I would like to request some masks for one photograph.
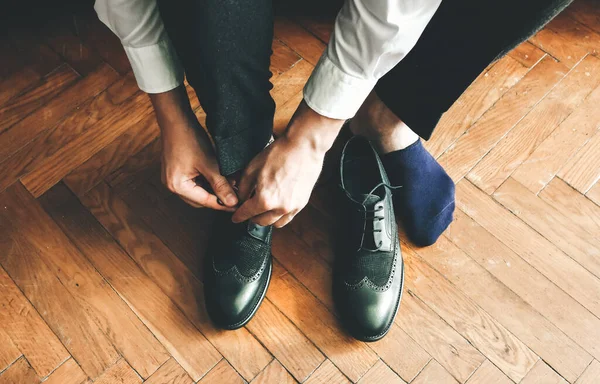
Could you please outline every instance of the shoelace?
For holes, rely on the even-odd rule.
[[[358,212],[363,212],[364,214],[363,226],[360,243],[357,252],[363,249],[364,241],[366,233],[373,233],[382,232],[382,229],[375,229],[373,225],[372,231],[367,231],[367,222],[379,222],[385,219],[384,215],[378,216],[377,213],[382,212],[384,207],[383,206],[373,209],[366,209],[365,204],[369,197],[374,196],[373,193],[376,189],[382,186],[391,190],[395,190],[400,188],[403,186],[391,186],[383,182],[375,186],[366,196],[362,203],[363,209],[357,209]],[[377,251],[383,246],[383,241],[380,240],[375,249],[364,248],[365,250],[372,251]],[[372,218],[367,215],[368,213],[373,213]]]

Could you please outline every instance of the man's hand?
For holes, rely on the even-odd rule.
[[[150,95],[162,133],[162,167],[161,178],[166,187],[192,206],[198,208],[202,207],[233,212],[238,201],[235,192],[226,178],[220,174],[214,151],[208,136],[198,122],[189,105],[189,101],[183,87],[161,94]],[[198,177],[205,178],[212,188],[215,194],[210,193],[195,182]],[[219,204],[218,199],[224,204]]]
[[[242,222],[249,219],[260,225],[273,225],[279,228],[289,223],[297,213],[305,207],[321,171],[326,151],[331,147],[344,122],[343,120],[330,119],[317,114],[303,102],[297,110],[284,135],[276,140],[253,159],[243,173],[239,185],[239,197],[241,201],[246,200],[234,214],[232,220],[236,222]]]

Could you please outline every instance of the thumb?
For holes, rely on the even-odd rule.
[[[233,188],[227,179],[219,174],[212,177],[209,182],[215,194],[219,199],[224,204],[229,207],[233,207],[237,205],[238,199]]]

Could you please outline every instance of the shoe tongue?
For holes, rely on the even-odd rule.
[[[378,196],[373,194],[362,194],[364,195],[359,195],[357,201],[358,202],[364,205],[366,209],[373,209],[376,203],[377,203],[382,199]]]

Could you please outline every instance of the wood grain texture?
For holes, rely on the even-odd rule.
[[[600,206],[600,183],[597,182],[586,194],[585,196],[592,201],[597,205]]]
[[[485,192],[489,194],[493,193],[514,171],[577,107],[600,83],[600,59],[593,56],[588,56],[563,78],[542,101],[538,104],[471,170],[467,178]]]
[[[544,56],[545,52],[529,42],[525,41],[508,53],[508,55],[519,62],[526,67],[530,68],[536,65]]]
[[[314,373],[305,383],[308,384],[319,384],[323,383],[336,384],[345,384],[350,383],[348,380],[330,360],[326,360]]]
[[[142,221],[138,219],[124,202],[112,193],[109,187],[103,183],[89,192],[83,199],[85,205],[128,253],[138,265],[173,301],[208,340],[205,347],[214,350],[208,341],[227,357],[228,361],[238,368],[243,377],[250,380],[270,362],[271,356],[246,329],[226,332],[215,328],[211,322],[201,301],[196,298],[204,296],[202,284],[191,272]]]
[[[7,368],[10,365],[15,362],[18,358],[22,356],[21,352],[17,348],[12,341],[7,333],[0,326],[0,344],[3,348],[0,348],[0,372]],[[3,316],[1,320],[6,321],[8,316]],[[4,273],[4,271],[1,272]],[[7,327],[7,325],[4,326]]]
[[[600,278],[600,239],[580,228],[576,221],[568,217],[562,212],[537,197],[517,182],[509,178],[494,194],[494,198],[571,257],[596,276]]]
[[[469,379],[466,384],[510,384],[513,382],[505,375],[495,366],[488,360],[486,360]]]
[[[571,157],[573,157],[600,128],[600,110],[594,107],[600,104],[600,87],[597,88],[589,95],[582,105],[560,124],[547,139],[543,141],[515,171],[511,176],[517,181],[536,194],[546,186]]]
[[[600,287],[598,278],[564,253],[549,241],[491,198],[480,191],[468,181],[461,181],[457,186],[457,207],[467,214],[522,258],[598,317],[600,313]]]
[[[394,384],[405,384],[405,382],[395,373],[386,365],[380,361],[375,364],[373,368],[366,373],[358,382],[360,384],[375,384],[379,383]]]
[[[567,72],[567,68],[550,58],[545,58],[525,75],[517,84],[506,93],[463,135],[439,158],[439,162],[456,182],[469,172],[484,155],[508,132],[546,95]]]
[[[600,180],[600,167],[597,166],[600,164],[600,155],[597,150],[600,145],[600,132],[597,132],[578,153],[573,156],[558,173],[558,176],[579,191],[584,194],[588,192],[594,184]]]
[[[221,360],[208,374],[199,381],[199,383],[204,384],[242,384],[245,382],[227,362],[226,360]]]
[[[9,129],[0,133],[0,140],[3,144],[0,148],[0,160],[2,162],[36,137],[40,133],[52,127],[60,121],[71,111],[75,109],[104,90],[117,79],[118,74],[111,68],[107,65],[101,65],[96,71],[67,89],[58,97],[53,99],[14,125]]]
[[[479,264],[549,320],[592,355],[597,356],[600,351],[596,340],[600,339],[600,320],[533,267],[506,246],[472,219],[459,210],[455,214],[455,220],[449,228],[445,236],[464,251]],[[477,242],[469,241],[474,237],[478,238]]]
[[[11,349],[10,343],[3,344],[4,348],[2,354],[6,360],[11,360],[16,353],[23,353],[38,374],[43,377],[49,374],[68,358],[69,354],[59,340],[14,283],[3,268],[0,268],[0,305],[2,309],[0,313],[0,327],[3,334],[7,335],[18,350]]]
[[[88,377],[79,366],[74,359],[70,358],[59,367],[50,375],[48,377],[44,382],[46,384],[81,384],[87,381]]]
[[[523,380],[520,384],[566,384],[567,382],[548,366],[543,360],[539,360],[535,366]]]
[[[493,277],[461,250],[445,238],[441,238],[434,246],[423,249],[418,252],[424,259],[466,295],[485,310],[516,336],[564,377],[571,381],[575,380],[592,361],[592,357],[559,329],[512,291]],[[521,319],[527,319],[526,325]]]
[[[297,383],[294,379],[277,360],[273,360],[252,382],[252,384],[268,384],[272,383],[289,384],[293,384]]]
[[[600,207],[584,196],[579,193],[565,182],[559,178],[555,178],[537,195],[547,203],[553,206],[573,220],[583,229],[593,235],[599,236],[600,232]]]
[[[592,384],[596,383],[600,381],[600,363],[598,360],[594,360],[587,368],[584,372],[578,379],[575,384]]]
[[[41,382],[35,371],[31,367],[25,358],[21,358],[0,374],[0,384],[36,384]]]
[[[64,204],[60,212],[52,212],[57,223],[86,257],[105,278],[167,350],[194,379],[199,379],[219,361],[220,355],[159,287],[149,278],[82,205],[74,199],[68,204]],[[92,200],[86,199],[87,204],[99,204]]]
[[[126,384],[135,384],[142,383],[142,380],[136,373],[127,363],[125,360],[121,359],[115,364],[111,367],[100,377],[94,383],[101,384],[111,384],[115,383]]]
[[[177,362],[177,361],[171,358],[156,371],[145,383],[150,384],[192,384],[193,381],[181,366]]]
[[[529,69],[508,55],[496,63],[477,78],[465,91],[446,113],[442,116],[433,134],[432,139],[424,143],[428,151],[436,158],[440,156],[475,123],[480,119],[482,115],[516,84],[520,81]]]
[[[9,238],[0,257],[0,262],[7,272],[42,316],[49,326],[79,363],[84,371],[92,378],[98,377],[118,360],[118,354],[107,337],[97,324],[93,316],[84,309],[73,295],[47,265],[39,254],[40,250],[22,230],[19,225],[19,218],[27,215],[26,211],[31,204],[25,197],[27,193],[21,185],[15,185],[3,193],[1,200],[6,204],[5,209],[1,211],[2,226]]]
[[[453,384],[458,383],[440,364],[433,360],[427,365],[427,366],[412,383],[415,384],[427,384],[431,383],[448,384]]]
[[[441,275],[426,263],[410,248],[402,247],[405,261],[405,288],[425,302],[447,322],[469,341],[508,376],[517,382],[523,378],[539,358],[524,342],[519,339],[497,320],[460,291]],[[485,323],[484,327],[476,326]]]

